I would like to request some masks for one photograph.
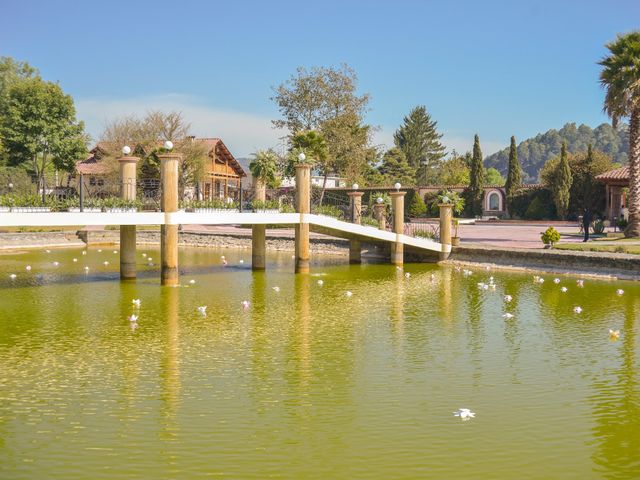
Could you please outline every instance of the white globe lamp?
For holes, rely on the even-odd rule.
[[[171,151],[173,148],[174,146],[172,141],[168,140],[164,142],[164,148],[169,151]]]
[[[131,152],[131,148],[129,146],[125,145],[122,149],[122,151],[123,155],[128,156]]]
[[[352,189],[354,190],[358,190],[359,186],[357,183],[355,183],[352,185]]]
[[[305,156],[304,152],[302,152],[298,155],[298,159],[301,163],[304,162],[306,159],[306,154]]]
[[[400,190],[401,186],[401,185],[398,181],[396,184],[395,182],[394,188],[398,191]]]

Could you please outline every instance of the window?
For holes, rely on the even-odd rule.
[[[489,210],[493,210],[497,211],[500,210],[500,201],[499,194],[496,192],[492,192],[489,196]]]

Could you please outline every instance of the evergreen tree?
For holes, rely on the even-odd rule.
[[[413,196],[409,205],[408,209],[408,213],[410,217],[419,217],[423,216],[426,212],[426,205],[421,195],[416,191]]]
[[[505,188],[507,200],[507,209],[511,215],[513,200],[515,194],[522,184],[522,172],[517,153],[516,141],[515,136],[512,135],[509,153],[509,159],[507,177]]]
[[[410,165],[417,172],[416,179],[417,184],[427,184],[435,182],[435,176],[445,156],[445,148],[440,141],[443,136],[436,131],[437,122],[428,114],[425,106],[417,106],[403,119],[403,123],[394,135],[394,144],[403,151]]]
[[[409,164],[403,151],[398,148],[392,148],[385,153],[383,157],[383,161],[379,169],[384,176],[387,184],[392,185],[399,181],[402,185],[411,185],[415,178],[415,169]]]
[[[555,176],[555,180],[552,185],[552,192],[558,215],[561,219],[566,219],[568,212],[570,197],[570,190],[572,183],[572,175],[569,164],[567,155],[566,142],[563,142],[561,149],[560,161]]]
[[[485,175],[481,149],[480,147],[479,136],[476,134],[474,138],[474,142],[472,158],[470,168],[470,184],[467,193],[467,204],[469,207],[472,215],[482,215],[482,202],[484,190],[483,191]]]

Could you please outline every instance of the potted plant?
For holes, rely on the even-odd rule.
[[[544,249],[549,249],[553,247],[553,245],[560,241],[560,234],[554,227],[550,227],[541,235],[541,239],[544,244]]]
[[[452,220],[453,230],[453,235],[451,238],[451,245],[454,246],[459,246],[460,244],[460,238],[458,234],[459,224],[459,219],[455,218]]]

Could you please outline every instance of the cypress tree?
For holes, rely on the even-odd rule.
[[[556,177],[553,186],[553,195],[554,201],[558,215],[561,219],[566,219],[568,212],[570,197],[570,190],[572,183],[572,175],[568,160],[566,148],[566,142],[563,142],[561,150],[560,161],[557,168]]]
[[[435,180],[433,174],[441,165],[445,155],[445,148],[440,141],[442,135],[436,131],[437,122],[431,118],[425,106],[417,106],[412,109],[408,116],[404,117],[402,126],[394,133],[394,144],[403,151],[410,166],[416,170],[416,184],[431,184]]]
[[[505,185],[505,189],[507,201],[507,208],[511,216],[513,199],[517,191],[521,187],[522,181],[522,170],[518,160],[515,136],[512,136],[511,139],[507,177]]]
[[[474,215],[482,215],[482,202],[484,190],[483,191],[485,173],[479,139],[477,133],[474,138],[474,143],[470,169],[470,184],[468,190],[468,198],[471,209],[471,213]]]

